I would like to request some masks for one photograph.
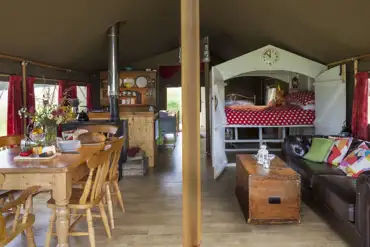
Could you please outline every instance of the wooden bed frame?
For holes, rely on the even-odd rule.
[[[262,125],[258,126],[254,125],[225,125],[225,132],[229,132],[225,136],[225,143],[232,144],[238,144],[259,143],[258,148],[225,148],[225,152],[241,152],[258,151],[260,146],[265,143],[283,143],[286,137],[286,128],[314,128],[314,125],[296,125],[274,126],[270,126]],[[239,139],[238,128],[258,128],[258,139]],[[231,101],[242,100],[246,100],[253,101],[254,104],[256,104],[256,95],[250,96],[245,96],[238,94],[229,94],[224,98]],[[277,138],[273,138],[265,139],[263,137],[263,128],[278,128],[278,134]],[[281,151],[282,148],[269,148],[269,150],[274,151]],[[233,137],[230,139],[226,139],[230,135]]]
[[[313,125],[298,125],[276,126],[268,126],[234,125],[225,125],[226,131],[232,131],[232,139],[225,139],[225,143],[236,144],[259,143],[258,148],[225,148],[225,152],[239,152],[258,151],[260,145],[267,143],[283,143],[286,137],[286,128],[313,128]],[[258,139],[239,139],[238,130],[240,128],[258,128]],[[273,138],[265,139],[264,140],[262,128],[280,128],[279,133],[277,139]],[[274,151],[281,151],[281,148],[269,148],[269,150]]]

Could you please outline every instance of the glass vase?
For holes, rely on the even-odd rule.
[[[56,144],[57,132],[57,125],[51,125],[49,126],[45,126],[45,131],[44,129],[45,134],[44,145],[47,146],[55,145]]]

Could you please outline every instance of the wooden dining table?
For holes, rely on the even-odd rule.
[[[102,148],[98,145],[82,146],[77,153],[58,153],[55,158],[47,160],[13,160],[19,154],[20,149],[16,148],[0,151],[0,173],[5,176],[4,184],[0,184],[0,190],[23,190],[31,186],[41,186],[42,189],[52,191],[52,196],[55,202],[57,208],[56,213],[56,229],[58,244],[59,247],[68,247],[69,217],[69,210],[67,206],[71,195],[72,187],[72,183],[81,179],[89,173],[86,160]]]

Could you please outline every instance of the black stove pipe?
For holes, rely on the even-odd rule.
[[[112,26],[107,30],[108,42],[108,88],[108,93],[110,101],[110,122],[117,122],[120,120],[119,113],[119,105],[118,101],[119,95],[119,71],[118,64],[119,58],[118,60],[119,52],[119,23]]]

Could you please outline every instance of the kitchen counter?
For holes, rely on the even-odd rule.
[[[158,123],[158,114],[151,112],[120,112],[120,119],[123,120],[125,119],[128,120],[128,143],[129,147],[140,147],[146,154],[148,158],[149,162],[149,167],[154,167],[156,163],[157,150],[157,146],[156,141],[159,136]],[[110,120],[110,112],[90,112],[88,114],[90,121],[103,120]],[[75,121],[73,118],[71,121]]]
[[[157,114],[153,112],[120,112],[120,119],[126,119],[133,116],[142,117],[157,118]],[[88,115],[90,120],[109,120],[110,118],[110,113],[108,112],[89,112]]]

